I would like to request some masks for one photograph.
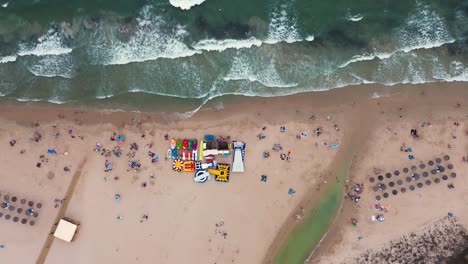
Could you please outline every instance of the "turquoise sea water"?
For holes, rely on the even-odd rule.
[[[106,105],[119,108],[134,108],[171,105],[176,102],[186,104],[194,109],[213,98],[230,94],[253,96],[277,96],[307,91],[324,90],[362,83],[379,83],[387,85],[402,83],[421,83],[437,81],[468,81],[468,0],[368,0],[356,1],[334,0],[326,1],[306,0],[171,0],[173,4],[197,1],[202,3],[185,10],[174,6],[167,0],[114,1],[110,0],[0,0],[0,94],[4,99],[24,101],[48,101],[52,103],[64,103]]]

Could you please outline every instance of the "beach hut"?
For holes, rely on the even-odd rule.
[[[73,239],[76,232],[78,226],[75,224],[71,222],[64,219],[61,219],[54,233],[55,237],[70,243]]]

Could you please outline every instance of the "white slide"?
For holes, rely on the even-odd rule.
[[[242,149],[238,148],[234,150],[234,158],[232,168],[232,172],[244,172],[244,164],[242,156]]]

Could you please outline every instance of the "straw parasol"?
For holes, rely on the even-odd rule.
[[[374,177],[370,177],[369,180],[370,183],[374,183],[375,182],[375,178]]]
[[[450,156],[449,155],[445,155],[444,158],[444,160],[448,161],[450,158]]]

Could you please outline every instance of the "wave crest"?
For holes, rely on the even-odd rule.
[[[169,0],[169,2],[172,6],[177,7],[183,10],[189,10],[191,7],[202,4],[206,0]]]

